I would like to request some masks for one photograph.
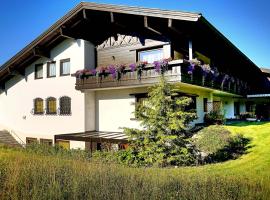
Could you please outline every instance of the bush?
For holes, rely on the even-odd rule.
[[[217,125],[213,125],[203,129],[197,134],[193,137],[193,143],[200,153],[199,160],[205,162],[218,162],[236,158],[245,152],[247,143],[250,141],[242,136],[243,135],[238,134],[234,136],[231,133],[231,132],[222,126]]]
[[[224,124],[226,119],[225,120],[225,115],[223,114],[219,111],[212,111],[206,114],[205,115],[204,120],[207,125],[212,125],[217,124],[219,125]]]

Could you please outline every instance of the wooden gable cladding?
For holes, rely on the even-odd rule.
[[[144,49],[159,47],[163,46],[164,44],[168,44],[168,40],[163,39],[157,40],[159,39],[146,39],[140,36],[133,35],[129,35],[117,34],[117,38],[116,38],[112,36],[107,39],[101,44],[97,46],[97,62],[98,66],[105,66],[113,64],[128,64],[133,63],[137,61],[137,50]]]
[[[98,51],[100,49],[105,49],[105,48],[117,46],[130,45],[139,43],[139,41],[140,41],[138,37],[127,35],[123,35],[119,34],[118,33],[117,38],[113,37],[110,37],[106,40],[100,45],[97,46]]]

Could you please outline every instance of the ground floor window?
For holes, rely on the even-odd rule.
[[[52,97],[48,97],[50,98],[47,98],[46,103],[46,114],[55,114],[57,113],[56,106],[56,98]]]
[[[41,98],[38,98],[34,99],[34,114],[40,115],[44,113],[43,103],[43,99]]]
[[[38,143],[38,142],[37,138],[27,137],[26,138],[26,145],[37,143]]]
[[[60,115],[70,115],[71,113],[71,98],[67,96],[64,96],[59,99],[60,111]]]
[[[47,146],[52,146],[53,144],[53,140],[51,139],[45,139],[41,138],[40,140],[40,144],[49,145]]]
[[[56,144],[64,149],[70,149],[70,141],[64,140],[58,140],[57,139]]]

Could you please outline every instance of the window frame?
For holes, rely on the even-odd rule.
[[[34,109],[33,107],[34,111],[34,115],[43,115],[44,113],[44,100],[42,98],[38,97],[33,100],[34,102]],[[42,112],[37,112],[37,108],[36,110],[37,106],[36,105],[38,100],[42,101]]]
[[[148,98],[148,93],[136,93],[138,94],[133,94],[135,97],[135,107],[134,112],[135,110],[134,114],[134,118],[131,118],[137,120],[138,120],[138,116],[136,114],[137,108],[138,110],[138,106],[141,102],[142,103],[143,100],[147,100]]]
[[[147,52],[157,50],[162,50],[163,54],[163,58],[162,59],[164,58],[164,50],[163,45],[159,46],[151,47],[143,49],[138,49],[136,53],[136,60],[140,62],[140,61],[144,62],[142,61],[144,60],[140,60],[140,53],[145,52]],[[153,61],[157,61],[159,60],[155,60]]]
[[[46,100],[46,115],[57,115],[57,99],[54,97],[48,97]],[[50,100],[53,100],[55,103],[55,112],[52,112],[48,109],[50,109],[49,104]]]
[[[71,111],[72,106],[71,105],[71,97],[67,96],[63,96],[59,98],[59,115],[71,115],[72,112]],[[66,109],[70,111],[69,112],[65,112],[65,109],[63,112],[62,106],[64,106],[63,103],[65,102],[61,102],[65,99],[69,101],[69,109]]]
[[[70,76],[70,72],[71,64],[69,67],[69,73],[67,74],[63,74],[63,63],[68,62],[69,62],[70,65],[70,58],[66,58],[68,59],[61,59],[60,62],[60,76]]]
[[[56,140],[56,145],[57,145],[62,148],[68,150],[70,149],[70,141],[69,140],[65,140],[60,139]],[[66,143],[66,147],[65,145]]]
[[[27,145],[34,144],[32,143],[38,144],[38,139],[36,138],[30,137],[26,137],[26,145]],[[31,142],[30,143],[30,141],[31,141]]]
[[[50,61],[52,62],[47,62],[47,78],[51,78],[56,77],[56,61]],[[55,64],[55,75],[51,76],[50,75],[50,64]]]
[[[53,140],[52,139],[48,139],[40,138],[40,144],[51,146],[53,146]]]
[[[35,64],[35,80],[38,79],[43,79],[43,63],[38,63],[40,64]],[[37,75],[38,71],[37,69],[38,67],[42,67],[42,77],[38,77]]]

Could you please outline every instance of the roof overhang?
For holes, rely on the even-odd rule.
[[[270,97],[270,94],[254,94],[250,95],[247,95],[247,98],[263,98]]]
[[[1,66],[0,73],[0,83],[13,76],[15,71],[23,75],[23,69],[40,57],[50,57],[48,50],[55,45],[67,38],[91,40],[91,37],[101,37],[114,31],[109,31],[107,27],[102,27],[102,23],[105,22],[104,26],[108,26],[113,30],[124,30],[126,24],[121,24],[121,20],[129,20],[137,23],[128,23],[129,32],[136,31],[141,27],[143,31],[157,35],[160,34],[161,36],[170,32],[174,32],[176,38],[189,37],[191,38],[195,35],[202,44],[201,48],[207,48],[207,46],[214,45],[218,42],[224,46],[224,50],[213,46],[212,51],[213,55],[220,51],[219,56],[221,57],[228,54],[234,58],[237,62],[241,63],[242,71],[246,67],[249,71],[246,76],[248,80],[252,75],[254,78],[254,83],[260,83],[259,88],[264,88],[263,84],[269,84],[269,80],[263,80],[263,75],[257,66],[251,61],[240,51],[224,36],[207,21],[201,14],[197,13],[174,11],[137,7],[113,5],[82,2],[60,19],[32,42]],[[226,68],[226,62],[231,59],[226,58],[223,59]],[[92,29],[85,33],[82,28]],[[207,37],[208,39],[201,40],[202,37]],[[201,36],[203,30],[205,31],[204,36]],[[200,29],[200,31],[194,31],[194,29]],[[160,32],[165,30],[166,33]],[[241,65],[236,62],[236,65]],[[185,35],[182,34],[186,31]],[[238,72],[241,76],[242,73]]]

